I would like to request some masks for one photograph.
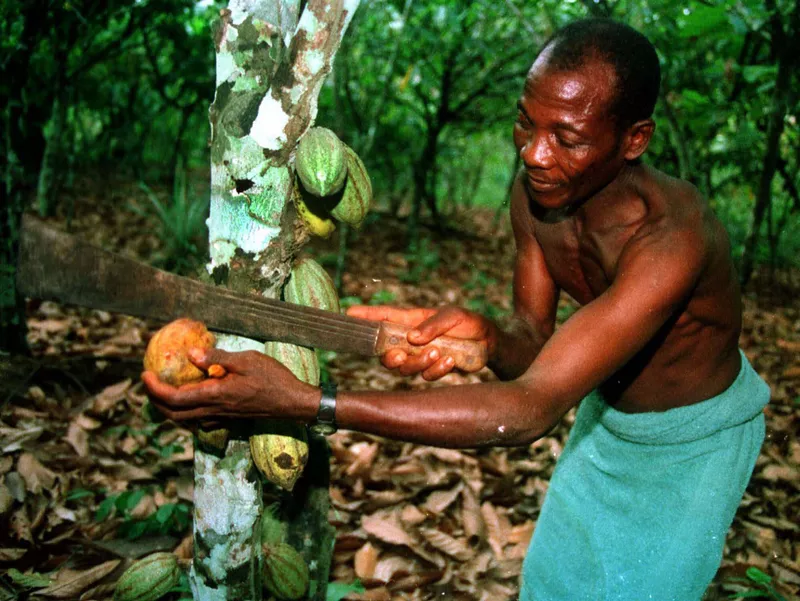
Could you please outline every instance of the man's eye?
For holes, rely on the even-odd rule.
[[[565,148],[572,149],[580,146],[580,142],[569,140],[562,137],[558,137],[557,139],[560,145]]]
[[[531,122],[527,116],[526,114],[519,110],[517,120],[521,125],[526,126],[530,126]]]

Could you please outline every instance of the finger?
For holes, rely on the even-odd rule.
[[[211,379],[184,385],[178,388],[159,380],[154,372],[147,371],[142,374],[142,379],[146,387],[151,394],[153,401],[157,408],[163,412],[166,409],[172,410],[189,407],[208,406],[214,404],[220,395],[220,381],[216,379]]]
[[[237,353],[232,353],[221,349],[196,347],[188,350],[188,355],[190,360],[199,368],[206,371],[213,365],[219,365],[228,371],[233,371],[232,366],[237,358]]]
[[[179,409],[175,409],[163,408],[162,411],[167,419],[177,422],[195,421],[206,420],[210,415],[209,410],[205,408]]]
[[[403,351],[399,349],[393,349],[383,354],[381,361],[384,366],[390,369],[396,369],[406,362],[408,355]]]
[[[407,337],[412,344],[419,345],[427,344],[436,338],[446,334],[461,323],[463,316],[460,312],[443,310],[426,319],[414,328],[408,332]]]
[[[424,351],[422,354],[415,356],[409,356],[405,363],[397,369],[401,375],[407,376],[416,374],[424,371],[432,366],[440,357],[438,350],[433,348]]]
[[[422,377],[427,381],[432,381],[437,380],[451,372],[453,370],[455,363],[452,357],[447,356],[437,361],[422,373]]]
[[[406,309],[383,305],[373,306],[359,305],[348,308],[347,315],[375,321],[388,321],[404,325],[413,326],[423,321],[432,314],[434,310],[418,308],[410,309]]]

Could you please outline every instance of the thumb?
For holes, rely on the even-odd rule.
[[[222,365],[226,370],[231,371],[230,365],[232,361],[232,354],[221,349],[196,347],[189,349],[187,354],[192,363],[201,369],[206,370],[212,365],[217,364]]]

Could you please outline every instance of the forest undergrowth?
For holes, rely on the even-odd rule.
[[[51,302],[28,301],[29,342],[38,366],[24,383],[0,396],[0,598],[108,599],[118,577],[134,558],[159,550],[174,550],[185,564],[191,560],[192,434],[171,422],[152,424],[141,416],[145,395],[139,379],[145,345],[159,323]],[[515,598],[521,565],[555,462],[566,441],[574,411],[547,436],[526,447],[458,451],[401,443],[342,430],[331,437],[331,521],[338,530],[331,579],[343,583],[360,582],[366,589],[347,598],[386,601],[406,599],[501,600]],[[772,389],[772,399],[766,410],[768,434],[751,481],[727,538],[723,563],[705,599],[709,601],[743,595],[794,600],[800,590],[800,328],[800,272],[760,270],[746,291],[741,347]],[[474,211],[449,219],[460,235],[439,236],[427,228],[421,252],[412,256],[405,251],[404,222],[387,217],[369,223],[351,242],[342,290],[345,302],[386,303],[404,306],[458,304],[495,316],[510,312],[513,242],[506,220],[494,223],[492,211]],[[85,239],[148,262],[162,247],[153,218],[121,209],[122,201],[137,192],[117,185],[104,202],[85,194],[75,198],[70,230]],[[327,374],[345,389],[412,389],[492,380],[489,370],[469,375],[451,374],[433,385],[419,378],[403,379],[383,369],[376,359],[323,353]],[[328,265],[338,243],[337,236],[314,244],[308,251]],[[575,307],[566,296],[559,303],[559,316],[566,319]],[[50,220],[55,227],[66,228],[64,215]]]

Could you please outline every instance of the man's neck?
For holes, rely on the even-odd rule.
[[[573,215],[584,224],[600,214],[604,214],[614,207],[626,202],[630,196],[630,191],[642,167],[638,164],[626,163],[614,179],[582,202],[575,203]]]

